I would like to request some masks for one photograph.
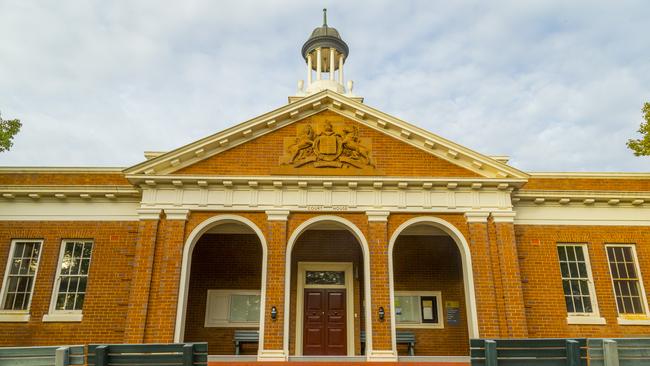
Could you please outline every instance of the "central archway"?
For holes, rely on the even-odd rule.
[[[366,239],[362,232],[355,224],[348,220],[339,216],[331,215],[324,215],[311,218],[301,223],[291,234],[287,243],[287,247],[285,256],[285,296],[284,319],[291,319],[291,301],[292,271],[292,262],[294,250],[297,244],[305,233],[312,229],[317,229],[321,228],[325,225],[329,225],[335,227],[339,230],[344,230],[353,236],[357,243],[361,252],[363,272],[363,295],[365,302],[363,314],[365,326],[365,355],[370,354],[372,347],[371,305],[370,284],[370,256],[369,247]],[[289,355],[290,349],[290,339],[291,331],[290,322],[286,321],[284,325],[284,337],[283,342],[285,354]],[[353,356],[355,351],[353,346],[348,345],[346,355]],[[302,355],[301,346],[295,347],[298,351],[297,355]],[[295,335],[302,330],[296,329]]]

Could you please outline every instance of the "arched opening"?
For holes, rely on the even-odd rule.
[[[295,230],[288,241],[287,256],[287,287],[289,291],[285,292],[285,315],[289,322],[285,323],[285,346],[290,356],[359,356],[367,353],[371,346],[371,337],[364,337],[365,343],[361,343],[361,334],[369,334],[370,325],[369,312],[370,303],[369,282],[369,262],[367,242],[357,227],[349,221],[336,216],[320,216],[307,221]]]
[[[389,262],[391,277],[392,326],[394,334],[415,335],[415,348],[410,350],[408,344],[395,344],[399,356],[468,356],[468,338],[478,336],[470,251],[465,240],[458,230],[446,221],[431,217],[422,217],[409,220],[400,226],[392,236],[389,245]]]
[[[236,348],[234,341],[236,331],[258,331],[260,339],[259,344],[263,344],[263,315],[265,292],[266,258],[267,251],[264,237],[258,227],[250,221],[242,217],[231,215],[215,216],[201,224],[189,235],[184,251],[175,340],[187,342],[207,342],[210,355],[257,355],[259,351],[257,343],[242,343]]]

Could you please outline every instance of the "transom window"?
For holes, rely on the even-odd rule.
[[[614,288],[618,311],[621,314],[645,314],[644,303],[642,296],[642,290],[640,282],[640,277],[636,263],[636,254],[633,245],[607,245],[607,254]]]
[[[14,240],[12,243],[6,271],[2,294],[2,310],[28,310],[31,302],[33,289],[41,252],[42,241],[38,240]]]
[[[567,311],[570,315],[591,315],[597,312],[594,295],[595,293],[587,251],[587,246],[584,244],[559,244],[557,248],[562,278],[563,289]]]
[[[62,243],[58,275],[56,281],[54,295],[54,311],[81,311],[84,303],[90,264],[93,247],[93,242],[88,240],[67,240]]]
[[[306,271],[305,278],[305,285],[345,285],[345,271]]]

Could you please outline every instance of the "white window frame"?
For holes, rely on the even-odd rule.
[[[28,322],[30,319],[30,311],[34,293],[34,289],[40,266],[40,259],[42,255],[44,239],[14,239],[11,241],[9,254],[7,258],[5,272],[2,284],[2,289],[0,292],[0,307],[4,307],[7,289],[7,284],[10,268],[10,263],[14,255],[16,243],[21,242],[30,242],[39,244],[40,248],[37,260],[37,264],[30,290],[30,297],[27,308],[26,310],[4,310],[0,308],[0,322]]]
[[[396,320],[396,328],[423,329],[444,329],[445,320],[443,317],[443,308],[442,295],[441,291],[395,291],[394,296],[395,298],[399,296],[418,296],[418,316],[419,322],[415,323],[401,323]],[[425,297],[436,297],[438,321],[437,323],[422,323],[421,299],[419,299],[424,296]]]
[[[625,243],[610,243],[605,245],[605,254],[607,262],[607,265],[610,276],[615,306],[618,316],[617,321],[619,325],[650,325],[650,311],[643,281],[635,244]],[[627,247],[631,248],[632,257],[634,261],[639,283],[641,299],[641,304],[645,312],[641,314],[624,314],[618,313],[619,310],[616,298],[616,293],[613,276],[611,271],[611,267],[607,250],[610,247]]]
[[[582,247],[585,260],[589,293],[593,311],[589,313],[585,312],[581,313],[575,312],[567,312],[567,324],[581,324],[602,325],[606,324],[605,318],[600,316],[599,309],[590,261],[589,249],[587,243],[558,242],[556,248],[556,254],[558,257],[558,266],[560,262],[559,254],[557,252],[557,247],[563,246],[565,247],[569,246]],[[561,281],[564,281],[564,277],[560,271]],[[566,296],[563,289],[563,298]]]
[[[263,303],[261,300],[261,290],[250,290],[228,289],[209,289],[207,292],[204,327],[245,328],[259,328],[260,322],[230,322],[230,304],[233,295],[256,295],[260,296],[260,307]],[[210,311],[212,307],[213,296],[226,295],[228,299],[225,310],[223,310],[226,315],[225,320],[219,321],[211,321],[212,317]],[[263,309],[260,309],[260,318],[262,315]]]
[[[90,270],[93,259],[93,255],[95,248],[95,242],[91,239],[65,239],[61,241],[57,267],[56,271],[48,313],[43,315],[42,322],[80,322],[83,318],[83,314],[82,310],[56,310],[56,302],[59,292],[59,288],[61,277],[61,269],[66,245],[70,242],[92,242],[92,248],[89,266],[89,271],[87,275],[86,274],[87,280],[86,286],[88,286],[88,282]],[[86,288],[86,294],[87,292],[87,287]]]

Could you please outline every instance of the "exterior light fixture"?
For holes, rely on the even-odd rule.
[[[380,306],[378,310],[378,316],[380,321],[383,321],[385,317],[385,312],[384,308]]]
[[[271,311],[271,318],[272,320],[276,320],[277,318],[277,314],[278,314],[276,306],[272,306]]]

